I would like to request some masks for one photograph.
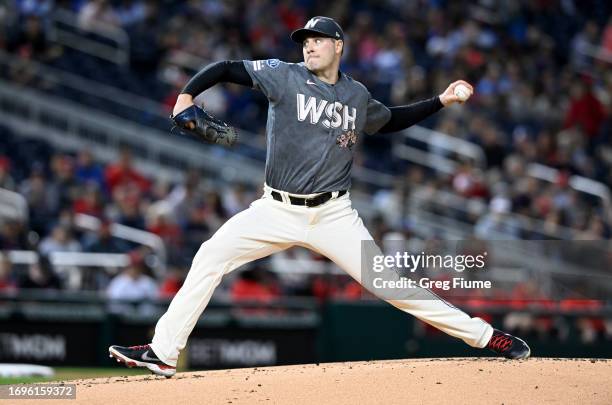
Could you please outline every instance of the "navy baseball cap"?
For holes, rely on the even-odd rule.
[[[327,37],[339,40],[344,40],[344,34],[342,29],[338,23],[330,17],[318,16],[310,19],[303,28],[298,29],[292,32],[291,39],[296,42],[302,44],[305,38],[309,36],[316,36]]]

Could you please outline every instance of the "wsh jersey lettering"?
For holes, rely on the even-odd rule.
[[[339,102],[330,102],[326,100],[317,100],[317,97],[310,96],[306,98],[305,94],[297,93],[297,117],[298,121],[304,121],[308,118],[311,124],[315,125],[320,122],[327,128],[337,128],[342,127],[343,130],[355,130],[355,124],[357,117],[357,112],[356,108],[347,106]],[[327,118],[321,121],[324,112]]]

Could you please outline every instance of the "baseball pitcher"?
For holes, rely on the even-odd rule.
[[[184,284],[156,326],[151,344],[130,347],[110,346],[109,354],[129,366],[145,367],[156,374],[170,377],[175,374],[178,357],[196,323],[224,275],[244,264],[294,246],[302,246],[326,256],[361,283],[361,242],[373,240],[356,210],[352,208],[349,191],[354,147],[361,136],[404,130],[447,106],[466,99],[454,90],[458,86],[473,92],[472,85],[462,80],[452,83],[438,96],[406,106],[388,107],[373,98],[366,87],[338,69],[344,45],[344,31],[332,18],[314,16],[304,27],[293,32],[290,39],[302,45],[304,61],[300,63],[286,63],[276,59],[247,61],[223,61],[209,65],[190,80],[177,100],[172,118],[179,131],[191,133],[209,142],[232,146],[237,137],[234,130],[193,104],[193,98],[217,83],[227,82],[252,87],[262,92],[269,100],[267,124],[267,154],[263,195],[246,210],[229,219],[209,240],[203,243],[195,256]],[[507,358],[524,359],[530,356],[530,348],[523,340],[495,329],[481,318],[473,318],[427,290],[421,288],[416,299],[386,299],[389,303],[473,347],[490,349]]]

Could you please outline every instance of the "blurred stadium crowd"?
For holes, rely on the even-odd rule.
[[[177,66],[186,53],[205,60],[278,58],[289,61],[301,61],[301,50],[287,35],[314,15],[334,16],[344,27],[348,43],[341,68],[368,87],[374,97],[389,105],[405,104],[439,94],[451,81],[463,78],[473,83],[477,92],[466,105],[441,111],[423,125],[480,146],[486,155],[485,168],[465,159],[453,175],[405,164],[391,158],[392,136],[366,137],[354,160],[359,165],[396,176],[425,191],[423,197],[433,205],[439,190],[488,205],[486,214],[464,219],[473,224],[476,236],[485,239],[498,234],[517,239],[551,238],[557,228],[572,229],[574,239],[608,239],[612,233],[609,208],[598,199],[569,187],[569,176],[578,175],[612,186],[612,3],[604,0],[472,1],[418,0],[357,1],[273,0],[238,1],[194,0],[187,1],[99,0],[22,1],[7,2],[0,9],[0,47],[19,61],[3,72],[12,82],[68,97],[77,97],[30,74],[34,61],[79,74],[164,103],[170,111],[181,88],[195,71]],[[103,280],[93,288],[108,288],[109,294],[173,295],[197,247],[229,217],[245,208],[260,192],[242,184],[212,185],[196,171],[188,172],[182,184],[170,184],[146,177],[133,167],[129,150],[122,150],[116,161],[105,165],[95,161],[86,149],[75,155],[48,146],[24,141],[2,126],[0,169],[0,187],[22,193],[30,206],[30,223],[3,222],[0,234],[0,249],[37,250],[44,256],[56,251],[131,252],[132,265],[113,281]],[[50,40],[46,31],[49,14],[61,7],[77,13],[82,30],[104,30],[111,26],[123,28],[130,38],[130,64],[127,70],[62,47]],[[307,280],[283,280],[256,265],[236,278],[230,290],[234,297],[267,299],[287,294],[357,298],[361,291],[351,281],[317,277]],[[256,133],[263,145],[267,101],[257,92],[230,85],[208,91],[203,104],[232,124]],[[137,247],[109,237],[108,224],[113,222],[159,234],[171,253],[168,280],[154,280],[143,275],[142,256]],[[370,190],[381,216],[371,219],[371,231],[379,242],[391,233],[413,239],[409,222],[386,212],[395,190]],[[61,287],[61,282],[46,265],[34,266],[22,280],[15,280],[5,254],[0,269],[0,288]],[[495,217],[511,213],[545,222],[546,234],[523,234],[519,225],[498,227]],[[75,213],[84,213],[102,218],[104,225],[97,234],[78,232],[71,223]],[[526,175],[529,163],[539,163],[560,171],[555,182],[545,182]],[[514,292],[498,291],[501,298],[523,297],[530,285],[519,285]],[[300,250],[283,254],[294,259],[325,260]],[[98,103],[97,108],[114,110]]]

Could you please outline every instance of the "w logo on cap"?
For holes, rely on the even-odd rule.
[[[291,39],[296,42],[302,44],[307,36],[327,37],[342,40],[345,38],[342,30],[338,23],[329,17],[321,16],[316,16],[307,21],[304,27],[293,31],[291,35]]]
[[[309,20],[305,26],[306,29],[310,29],[317,25],[318,22],[321,21],[321,18],[315,17]]]

